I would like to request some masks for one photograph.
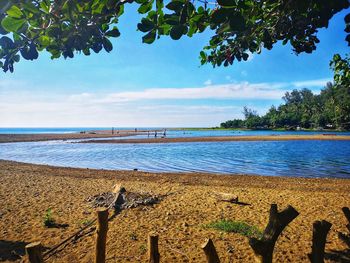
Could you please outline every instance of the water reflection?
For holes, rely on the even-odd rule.
[[[0,144],[0,159],[14,160],[33,163],[75,167],[111,169],[123,169],[130,170],[135,168],[146,171],[167,172],[173,171],[177,172],[188,171],[223,173],[235,173],[269,175],[317,177],[337,177],[350,178],[350,141],[263,141],[259,142],[249,141],[190,143],[134,144],[79,144],[57,141],[49,142],[36,142]]]

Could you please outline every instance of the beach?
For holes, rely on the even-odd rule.
[[[96,210],[86,201],[88,197],[110,191],[116,183],[122,184],[127,191],[138,193],[143,192],[166,196],[157,204],[124,210],[109,222],[107,246],[107,262],[146,262],[147,233],[154,232],[159,235],[159,250],[162,262],[206,262],[201,246],[206,238],[212,238],[222,262],[254,262],[253,253],[248,243],[248,238],[236,233],[224,233],[216,230],[204,228],[203,225],[221,219],[229,219],[246,222],[263,230],[268,222],[270,205],[275,202],[280,210],[292,205],[300,214],[284,231],[277,242],[274,255],[275,262],[308,262],[307,255],[311,250],[312,224],[315,220],[327,220],[333,224],[327,238],[326,257],[338,258],[346,252],[346,247],[338,237],[338,232],[346,232],[346,220],[340,208],[350,205],[350,181],[342,179],[314,179],[241,175],[228,175],[197,173],[148,173],[137,171],[116,171],[55,167],[4,161],[0,161],[0,196],[2,204],[0,208],[0,253],[2,261],[20,262],[25,244],[40,240],[45,248],[50,248],[81,228],[87,222],[96,217]],[[95,235],[93,231],[64,246],[57,254],[50,258],[47,262],[93,262],[94,255]],[[245,206],[219,201],[214,195],[219,192],[237,195],[240,201],[249,204]],[[47,208],[52,208],[52,216],[58,224],[67,227],[47,228],[42,224]]]
[[[168,143],[191,142],[214,142],[237,141],[287,141],[310,140],[339,140],[350,140],[350,136],[335,135],[331,135],[325,134],[327,135],[266,135],[268,136],[261,135],[257,136],[253,135],[247,136],[222,136],[200,137],[184,137],[170,138],[166,137],[156,138],[125,139],[121,140],[110,139],[92,140],[94,139],[89,140],[81,141],[81,143]]]
[[[80,133],[47,133],[25,134],[0,134],[0,143],[17,142],[26,142],[39,141],[62,140],[72,140],[87,139],[100,138],[121,137],[138,135],[141,133],[130,130],[114,131],[112,134],[112,130],[99,130],[97,131],[83,131]]]
[[[143,131],[141,130],[136,132],[131,130],[123,130],[113,134],[110,130],[108,131],[91,131],[84,133],[47,134],[0,134],[0,143],[17,142],[47,141],[52,140],[82,140],[81,143],[167,143],[190,142],[212,142],[235,141],[275,141],[310,140],[350,140],[350,136],[346,135],[327,134],[307,135],[253,135],[245,136],[241,135],[231,136],[211,136],[189,137],[163,137],[159,132],[159,137],[155,137],[152,133],[149,138],[140,138],[126,139],[121,137],[125,137],[139,135],[147,135],[147,131]],[[93,140],[97,138],[99,140]],[[120,140],[117,138],[123,138]]]

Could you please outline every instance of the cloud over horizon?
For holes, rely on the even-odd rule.
[[[312,87],[322,88],[329,79],[320,79],[288,83],[263,83],[235,82],[217,85],[205,85],[201,87],[187,88],[153,88],[134,91],[111,92],[107,93],[101,92],[84,92],[76,94],[41,95],[40,91],[31,92],[30,85],[19,81],[18,86],[27,86],[25,90],[30,92],[17,93],[15,81],[7,82],[0,81],[0,127],[21,126],[109,126],[113,125],[123,126],[216,126],[221,122],[229,119],[242,117],[242,111],[243,105],[253,108],[263,115],[271,105],[271,101],[278,102],[285,92],[295,88]]]

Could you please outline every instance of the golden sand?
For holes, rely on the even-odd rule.
[[[82,141],[82,143],[167,143],[190,142],[211,142],[234,141],[279,141],[302,140],[350,140],[350,136],[341,136],[324,134],[320,135],[284,135],[252,136],[224,136],[202,137],[194,137],[164,138],[157,138],[135,139],[131,139],[115,140],[111,139],[93,140]]]
[[[147,257],[145,251],[148,233],[152,231],[158,233],[161,262],[206,262],[200,247],[206,237],[212,238],[222,262],[253,262],[253,253],[248,243],[248,238],[234,233],[223,233],[201,227],[205,224],[222,218],[243,221],[262,229],[267,225],[270,203],[277,203],[280,210],[290,204],[301,213],[284,231],[277,242],[274,255],[275,262],[308,262],[307,255],[311,250],[312,224],[315,220],[329,220],[333,225],[327,240],[326,248],[327,254],[336,249],[336,256],[347,248],[337,237],[338,231],[346,232],[346,220],[340,208],[350,205],[350,181],[341,179],[314,179],[236,175],[221,175],[197,173],[151,173],[128,171],[113,171],[54,167],[50,166],[26,164],[0,160],[0,254],[2,259],[19,262],[25,243],[40,240],[45,247],[51,248],[76,231],[89,220],[95,218],[95,210],[84,200],[90,196],[111,190],[114,184],[121,183],[130,192],[148,192],[156,194],[174,193],[156,205],[125,210],[109,222],[107,249],[108,262],[146,262]],[[93,262],[95,238],[94,234],[90,233],[65,246],[60,252],[51,258],[48,262]],[[252,205],[242,206],[218,201],[213,194],[215,192],[231,193],[239,196],[240,200]],[[68,224],[68,228],[44,228],[43,217],[47,208],[52,208],[54,218],[58,224]]]

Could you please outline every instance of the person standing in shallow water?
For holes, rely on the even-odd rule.
[[[155,131],[155,136],[153,137],[157,138],[157,131]]]

